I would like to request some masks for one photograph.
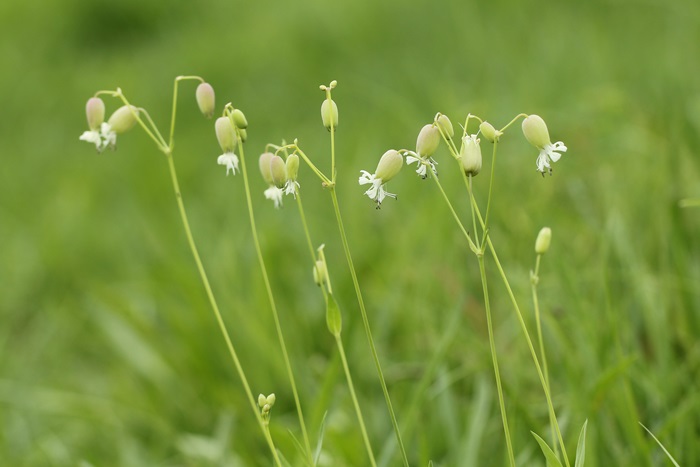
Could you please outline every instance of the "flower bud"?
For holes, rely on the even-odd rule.
[[[200,110],[206,118],[210,118],[213,116],[215,109],[215,95],[213,87],[208,83],[204,82],[199,84],[196,90],[196,100]]]
[[[497,142],[502,134],[502,132],[495,129],[489,122],[483,121],[479,127],[481,133],[486,139],[492,143]]]
[[[403,164],[403,158],[398,151],[392,149],[385,152],[380,159],[375,174],[375,178],[381,179],[383,183],[385,183],[398,174]]]
[[[238,133],[242,142],[246,142],[247,140],[247,130],[245,129],[240,129],[239,128]]]
[[[273,185],[273,181],[271,172],[270,167],[271,169],[271,159],[273,158],[274,154],[270,152],[266,152],[261,154],[259,158],[259,168],[262,176],[265,182],[269,185]]]
[[[429,157],[433,155],[439,146],[441,135],[436,125],[428,124],[423,127],[419,133],[416,144],[416,152],[423,157]]]
[[[286,164],[286,170],[287,178],[292,181],[296,181],[297,179],[300,162],[298,154],[292,154],[287,157]]]
[[[329,99],[325,99],[322,104],[321,109],[321,113],[323,125],[329,130],[337,128],[338,124],[338,109],[336,104],[333,100]]]
[[[437,124],[445,135],[446,135],[448,139],[452,139],[454,135],[454,129],[452,124],[449,118],[446,115],[442,114],[437,118]]]
[[[242,129],[246,129],[248,125],[247,119],[242,111],[238,109],[234,109],[232,113],[232,115],[233,121],[237,128]]]
[[[540,231],[537,237],[535,246],[535,250],[536,254],[540,255],[545,254],[548,250],[550,246],[552,233],[550,227],[543,227]]]
[[[86,113],[88,124],[90,130],[99,130],[101,125],[104,121],[105,113],[105,105],[101,98],[96,97],[92,97],[87,101],[86,108]]]
[[[546,124],[542,118],[533,114],[525,118],[522,123],[522,131],[528,142],[537,148],[541,149],[551,144],[550,138]]]
[[[259,394],[258,399],[258,404],[261,409],[267,402],[266,398],[263,394]]]
[[[274,393],[269,394],[266,399],[267,404],[271,407],[274,406],[276,399],[276,397]]]
[[[313,269],[313,273],[314,281],[316,285],[320,286],[326,281],[327,273],[326,267],[324,262],[320,260],[317,260]]]
[[[235,129],[230,121],[229,117],[223,116],[216,119],[215,124],[215,130],[218,142],[219,142],[220,146],[224,152],[234,152],[235,147],[237,140]]]
[[[127,106],[125,105],[116,110],[110,117],[108,121],[112,131],[118,134],[126,132],[134,126],[137,121],[136,116],[138,113],[138,109],[133,106]]]
[[[480,172],[482,165],[482,158],[480,146],[480,140],[474,135],[467,135],[463,140],[460,155],[464,171],[468,175],[476,176]]]
[[[285,161],[279,156],[273,155],[270,161],[270,172],[272,183],[278,188],[283,188],[287,180]]]

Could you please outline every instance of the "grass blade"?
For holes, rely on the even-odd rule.
[[[640,422],[639,423],[656,442],[662,449],[666,455],[671,461],[674,465],[676,467],[680,467],[676,460],[674,458],[665,447],[659,440],[645,425]]]
[[[575,467],[583,467],[585,459],[585,445],[586,437],[587,419],[583,425],[578,441],[576,452]]]
[[[540,446],[541,449],[545,456],[546,460],[546,467],[562,467],[561,463],[552,450],[542,438],[535,433],[531,432]]]

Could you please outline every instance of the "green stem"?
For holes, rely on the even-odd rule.
[[[498,141],[493,142],[493,149],[491,165],[491,170],[489,188],[488,194],[486,211],[484,225],[484,239],[482,239],[482,244],[485,240],[486,232],[488,229],[488,223],[491,203],[492,197],[492,189],[494,182],[495,165],[496,159]]]
[[[166,150],[165,152],[168,163],[174,191],[178,206],[180,215],[184,228],[189,246],[193,255],[196,265],[221,332],[223,336],[237,372],[242,382],[248,400],[255,415],[257,421],[266,438],[277,467],[282,465],[276,450],[272,441],[268,434],[246,377],[237,355],[225,324],[214,296],[195,243],[193,237],[188,220],[179,186],[172,155],[170,151]]]
[[[336,335],[335,338],[338,349],[342,362],[349,390],[357,416],[366,450],[372,467],[376,467],[376,463],[365,425],[364,421],[354,388],[354,386],[350,372],[342,342],[340,335]]]
[[[501,414],[510,465],[514,467],[516,466],[507,418],[499,369],[494,336],[490,306],[487,281],[483,255],[477,255],[483,288],[485,308],[487,320],[489,339],[498,395]]]
[[[548,368],[543,338],[537,288],[539,281],[539,270],[541,255],[537,254],[536,260],[535,269],[531,279],[531,286],[537,331],[537,335],[539,344],[540,356],[542,360],[542,365],[546,384],[549,390],[551,391]],[[558,454],[558,448],[556,436],[555,421],[550,415],[550,430],[555,454]]]
[[[179,76],[174,79],[173,94],[173,103],[171,115],[171,123],[169,137],[169,143],[168,145],[172,151],[174,140],[174,136],[176,117],[177,100],[178,92],[178,86],[180,81],[187,80],[197,80],[203,83],[204,81],[201,77],[197,76]]]
[[[336,218],[344,251],[353,282],[358,302],[365,331],[376,368],[391,420],[399,446],[404,466],[409,465],[405,448],[401,436],[397,420],[393,408],[377,352],[372,336],[366,311],[359,283],[351,255],[338,203],[335,187],[333,185],[330,190]]]
[[[305,424],[301,405],[296,384],[284,339],[278,313],[271,286],[264,261],[258,237],[255,219],[252,205],[252,201],[245,160],[245,157],[242,143],[239,138],[239,150],[243,177],[250,223],[257,256],[263,278],[274,320],[278,340],[281,348],[286,369],[291,386],[303,437],[307,459],[313,466],[313,458],[308,435]]]

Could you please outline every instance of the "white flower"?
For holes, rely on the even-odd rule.
[[[294,180],[288,179],[290,180],[287,180],[284,187],[283,186],[284,194],[288,195],[292,194],[296,200],[296,194],[300,186],[298,182]]]
[[[79,138],[80,140],[95,144],[97,151],[101,152],[108,147],[113,148],[115,147],[117,134],[112,129],[110,123],[103,122],[100,126],[99,131],[95,130],[85,131]]]
[[[275,208],[279,208],[282,204],[282,199],[284,194],[284,190],[273,185],[266,189],[264,193],[266,199],[273,200]]]
[[[550,162],[557,162],[563,153],[567,151],[567,147],[560,141],[555,143],[545,145],[540,151],[536,161],[537,169],[540,172],[544,175],[545,168],[551,173],[551,167]]]
[[[364,193],[371,199],[377,202],[378,208],[386,196],[396,199],[396,194],[389,193],[385,189],[385,185],[381,178],[377,178],[374,174],[371,174],[363,169],[359,178],[359,184],[362,185],[371,184],[372,186]]]
[[[396,195],[385,191],[385,184],[399,172],[403,164],[403,158],[398,151],[392,149],[385,152],[381,157],[374,175],[362,169],[358,184],[363,185],[369,184],[372,186],[364,193],[371,199],[377,202],[377,210],[386,196],[396,199]]]
[[[232,152],[226,152],[218,157],[217,162],[220,165],[226,165],[226,175],[228,175],[229,171],[233,171],[234,176],[238,170],[239,160],[237,156]]]
[[[407,151],[403,153],[406,157],[406,163],[409,165],[415,163],[417,163],[416,173],[424,179],[427,177],[427,168],[429,167],[434,175],[437,175],[437,171],[436,166],[438,164],[435,160],[430,157],[424,158],[413,152]]]

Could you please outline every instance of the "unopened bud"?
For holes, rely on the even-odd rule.
[[[298,154],[292,154],[287,157],[286,164],[286,170],[287,178],[292,181],[296,181],[297,179],[300,162]]]
[[[230,117],[222,116],[215,121],[215,130],[217,138],[221,148],[225,152],[234,152],[237,141],[235,130],[229,118]]]
[[[550,138],[546,124],[542,118],[533,114],[525,118],[522,123],[522,131],[529,143],[539,149],[551,144]]]
[[[325,99],[322,104],[321,109],[321,113],[323,125],[329,130],[337,128],[338,124],[338,109],[336,104],[333,100],[329,99]]]
[[[423,127],[419,133],[416,144],[416,152],[423,157],[429,157],[433,155],[439,146],[441,136],[437,127],[431,123]]]
[[[245,129],[240,129],[239,128],[238,133],[242,142],[246,142],[247,140],[247,130]]]
[[[258,399],[258,404],[261,409],[267,402],[266,397],[266,396],[262,395],[264,394],[259,394]]]
[[[320,286],[326,281],[327,273],[326,267],[324,262],[320,260],[317,260],[313,269],[313,273],[314,281],[316,285]]]
[[[375,174],[375,178],[379,178],[385,183],[398,174],[403,164],[403,158],[398,151],[392,149],[385,152],[380,159]]]
[[[196,90],[196,100],[200,110],[205,117],[210,118],[213,116],[215,109],[215,95],[213,87],[208,83],[204,82],[199,84]]]
[[[495,129],[489,122],[483,121],[479,127],[481,133],[488,141],[492,143],[497,142],[502,134],[502,132]]]
[[[232,113],[232,115],[233,121],[237,128],[242,129],[246,129],[248,125],[247,119],[242,111],[238,109],[234,109]]]
[[[482,165],[482,158],[480,146],[480,140],[474,135],[469,135],[463,138],[460,154],[463,168],[467,175],[475,176],[480,172]]]
[[[86,108],[86,113],[88,124],[90,130],[99,130],[101,125],[104,121],[105,115],[105,105],[101,98],[96,97],[92,97],[87,101]]]
[[[276,399],[276,397],[274,393],[269,394],[266,399],[267,404],[271,407],[274,406]]]
[[[452,124],[449,118],[446,115],[442,114],[437,118],[437,124],[448,139],[451,139],[454,135],[454,129]]]
[[[535,250],[536,254],[541,255],[545,254],[548,250],[550,246],[552,233],[550,227],[543,227],[540,231],[537,237],[535,246]]]
[[[261,154],[259,158],[259,168],[262,176],[264,180],[268,185],[272,185],[273,183],[272,175],[270,170],[271,166],[271,161],[275,154],[268,152],[264,152],[266,153]]]
[[[270,172],[272,183],[278,188],[283,188],[287,180],[285,161],[279,156],[274,155],[270,160]]]
[[[108,121],[112,131],[118,134],[126,132],[134,126],[137,121],[136,116],[138,113],[138,109],[133,106],[127,106],[125,105],[116,110],[110,117]]]

